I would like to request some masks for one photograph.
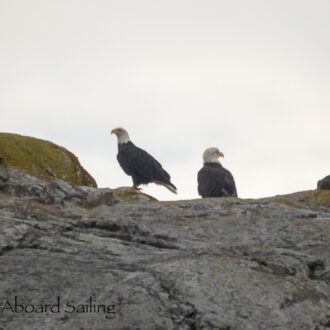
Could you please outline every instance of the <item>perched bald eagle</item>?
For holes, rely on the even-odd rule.
[[[227,169],[223,168],[218,159],[220,157],[224,157],[223,153],[218,150],[218,148],[209,148],[204,151],[203,158],[204,165],[198,173],[198,191],[199,195],[203,198],[208,197],[225,197],[230,196],[237,197],[237,193],[234,179],[231,173]]]
[[[161,164],[153,157],[145,151],[139,148],[132,143],[126,130],[122,128],[116,128],[111,131],[111,134],[116,134],[118,141],[118,151],[117,158],[120,165],[126,174],[132,177],[133,181],[133,188],[136,189],[141,184],[155,183],[161,185],[162,185],[172,192],[177,194],[177,188],[171,183],[169,174],[163,169]]]

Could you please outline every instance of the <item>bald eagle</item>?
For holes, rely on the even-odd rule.
[[[231,173],[227,169],[223,168],[218,159],[220,157],[224,157],[223,153],[218,150],[218,148],[209,148],[204,151],[203,158],[204,165],[198,173],[198,191],[199,195],[203,198],[208,197],[225,197],[230,196],[237,197],[237,193],[234,179]]]
[[[145,151],[139,148],[132,143],[126,130],[122,128],[116,128],[111,131],[111,134],[116,134],[118,141],[118,151],[117,158],[120,165],[126,174],[132,177],[133,183],[133,188],[136,189],[141,184],[155,183],[161,185],[162,185],[172,192],[177,194],[177,188],[171,183],[169,174],[163,169],[161,164],[153,157]]]

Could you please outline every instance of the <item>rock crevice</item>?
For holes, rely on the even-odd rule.
[[[70,183],[17,169],[0,167],[0,253],[1,271],[0,292],[0,311],[6,300],[13,302],[15,295],[23,304],[54,304],[60,296],[61,311],[57,313],[13,313],[7,310],[0,312],[0,327],[7,329],[147,329],[190,329],[309,329],[327,330],[330,317],[330,250],[329,246],[330,228],[330,191],[310,191],[256,200],[231,198],[165,202],[158,202],[151,197],[125,188],[115,189],[99,189],[74,185]],[[75,304],[86,304],[91,297],[97,304],[114,305],[115,318],[107,319],[107,313],[99,312],[65,313],[65,305],[70,301]]]

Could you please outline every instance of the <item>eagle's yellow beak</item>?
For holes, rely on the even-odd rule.
[[[221,152],[219,152],[218,155],[220,157],[224,157],[224,154]]]
[[[117,129],[113,129],[111,132],[111,134],[117,134],[118,132],[118,130]]]

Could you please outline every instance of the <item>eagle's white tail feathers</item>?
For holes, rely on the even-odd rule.
[[[168,189],[170,191],[175,194],[177,194],[177,190],[175,189],[171,186],[163,182],[155,180],[156,181],[152,181],[156,184],[161,185]]]

